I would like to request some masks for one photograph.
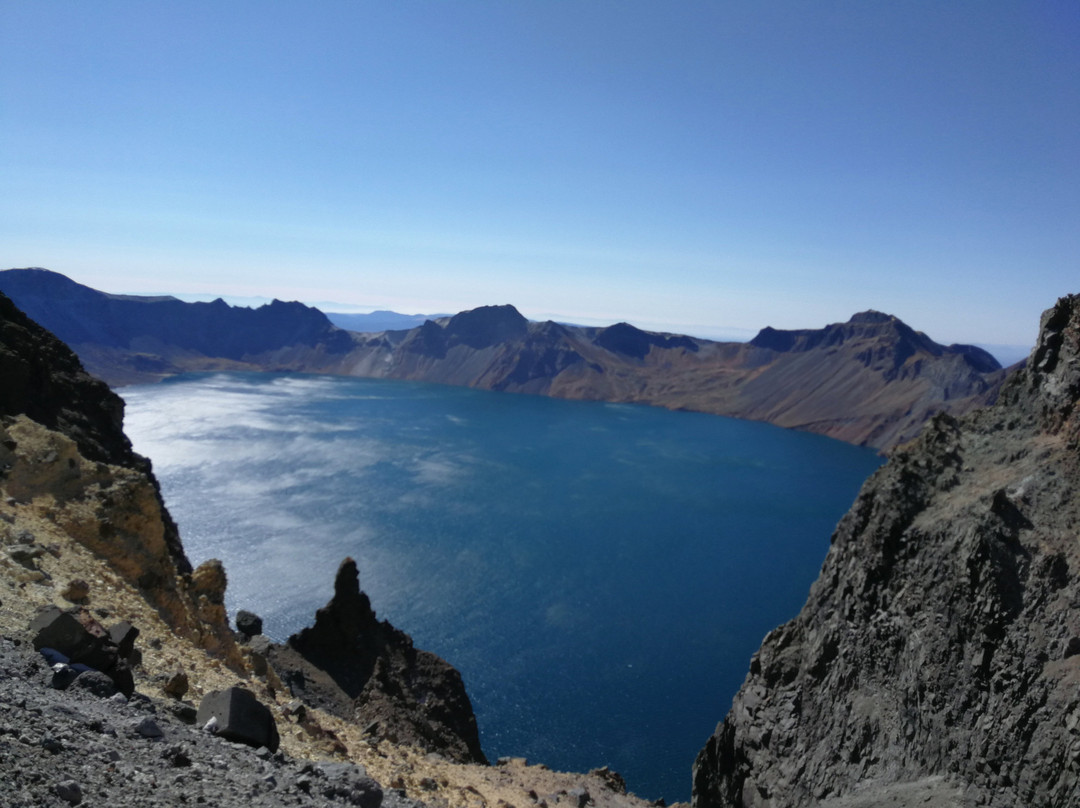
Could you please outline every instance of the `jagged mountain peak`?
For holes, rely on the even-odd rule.
[[[1010,407],[1020,416],[1035,417],[1041,428],[1056,432],[1070,423],[1075,430],[1079,427],[1074,416],[1080,396],[1080,295],[1069,295],[1059,299],[1053,307],[1044,312],[1041,319],[1039,336],[1025,367],[1007,382],[1001,393],[1001,405]]]
[[[872,309],[861,312],[855,314],[849,319],[848,323],[885,323],[893,321],[900,321],[895,316]]]
[[[493,346],[498,343],[523,338],[527,332],[529,322],[512,304],[485,306],[462,312],[452,317],[445,327],[446,334],[450,339],[476,349]]]
[[[830,324],[821,329],[782,330],[769,327],[763,328],[749,343],[754,346],[782,353],[805,352],[825,347],[837,347],[847,344],[861,344],[860,351],[867,356],[879,359],[888,358],[887,371],[895,370],[917,354],[933,357],[940,357],[951,354],[960,355],[978,372],[989,373],[1001,369],[1000,363],[986,351],[975,346],[956,344],[945,346],[936,342],[923,332],[915,330],[895,316],[873,310],[854,314],[847,322]]]
[[[625,322],[620,323],[601,329],[594,340],[595,344],[609,351],[638,359],[644,359],[654,346],[666,349],[681,348],[694,352],[698,350],[698,344],[690,337],[664,335],[645,331]]]

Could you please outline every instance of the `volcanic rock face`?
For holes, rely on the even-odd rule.
[[[105,561],[120,577],[139,590],[170,628],[230,664],[238,666],[240,659],[223,611],[224,573],[215,575],[212,561],[193,571],[183,551],[176,528],[165,509],[148,461],[135,453],[121,428],[122,401],[101,382],[88,376],[71,350],[0,296],[0,462],[0,542],[26,520],[44,519]]]
[[[122,430],[124,401],[109,389],[105,383],[89,375],[68,347],[18,309],[9,298],[0,293],[0,392],[0,415],[25,414],[42,425],[58,430],[75,441],[80,451],[87,459],[140,469],[145,468],[145,460],[134,454],[130,442]]]
[[[1044,315],[1040,338],[1026,368],[1009,378],[996,405],[959,420],[939,414],[916,441],[900,448],[868,482],[837,529],[821,573],[800,615],[766,636],[730,712],[697,758],[692,797],[697,808],[834,805],[912,804],[926,797],[941,805],[1072,806],[1080,804],[1080,514],[1080,416],[1080,297],[1067,297]]]
[[[347,558],[337,572],[333,599],[317,612],[314,625],[291,636],[287,646],[272,646],[266,650],[271,667],[297,697],[367,728],[369,735],[439,753],[454,761],[487,763],[480,746],[475,716],[458,671],[434,654],[414,648],[411,638],[385,621],[378,621],[366,595],[360,591],[356,562]]]
[[[105,383],[89,375],[71,349],[19,310],[7,297],[0,293],[0,418],[20,414],[71,439],[76,446],[65,461],[74,469],[77,454],[90,461],[120,466],[137,473],[131,477],[148,482],[153,505],[148,506],[159,514],[163,539],[177,571],[181,573],[190,572],[191,566],[183,550],[175,524],[164,507],[157,482],[147,459],[135,453],[122,429],[124,403]],[[53,453],[66,451],[58,446]]]

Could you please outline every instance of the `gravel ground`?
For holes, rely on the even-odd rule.
[[[10,808],[80,805],[93,806],[160,806],[203,805],[219,808],[256,808],[262,806],[360,806],[364,808],[418,808],[423,805],[392,790],[384,790],[358,764],[310,762],[222,740],[180,720],[166,703],[136,693],[130,701],[119,695],[102,698],[83,688],[52,689],[52,672],[42,657],[26,644],[3,637],[0,641],[0,805]]]

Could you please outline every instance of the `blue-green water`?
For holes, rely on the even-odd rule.
[[[331,595],[334,572],[346,554],[358,559],[362,583],[378,613],[460,669],[473,702],[487,756],[521,755],[558,769],[581,770],[609,764],[641,797],[688,799],[693,757],[725,713],[765,632],[797,613],[826,553],[831,531],[879,460],[873,453],[817,436],[750,422],[629,405],[574,402],[403,382],[289,375],[215,374],[188,376],[154,386],[126,388],[127,430],[139,452],[150,456],[191,560],[223,559],[229,576],[228,606],[262,614],[268,634],[280,640],[308,623]]]

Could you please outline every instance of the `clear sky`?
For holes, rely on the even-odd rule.
[[[1022,344],[1033,341],[1039,314],[1063,293],[1080,292],[1080,4],[1075,0],[658,2],[595,0],[212,2],[0,2],[0,267],[43,266],[105,291],[227,294],[348,303],[408,312],[443,312],[509,301],[530,317],[618,321],[677,331],[818,327],[869,307],[889,311],[941,341]]]

